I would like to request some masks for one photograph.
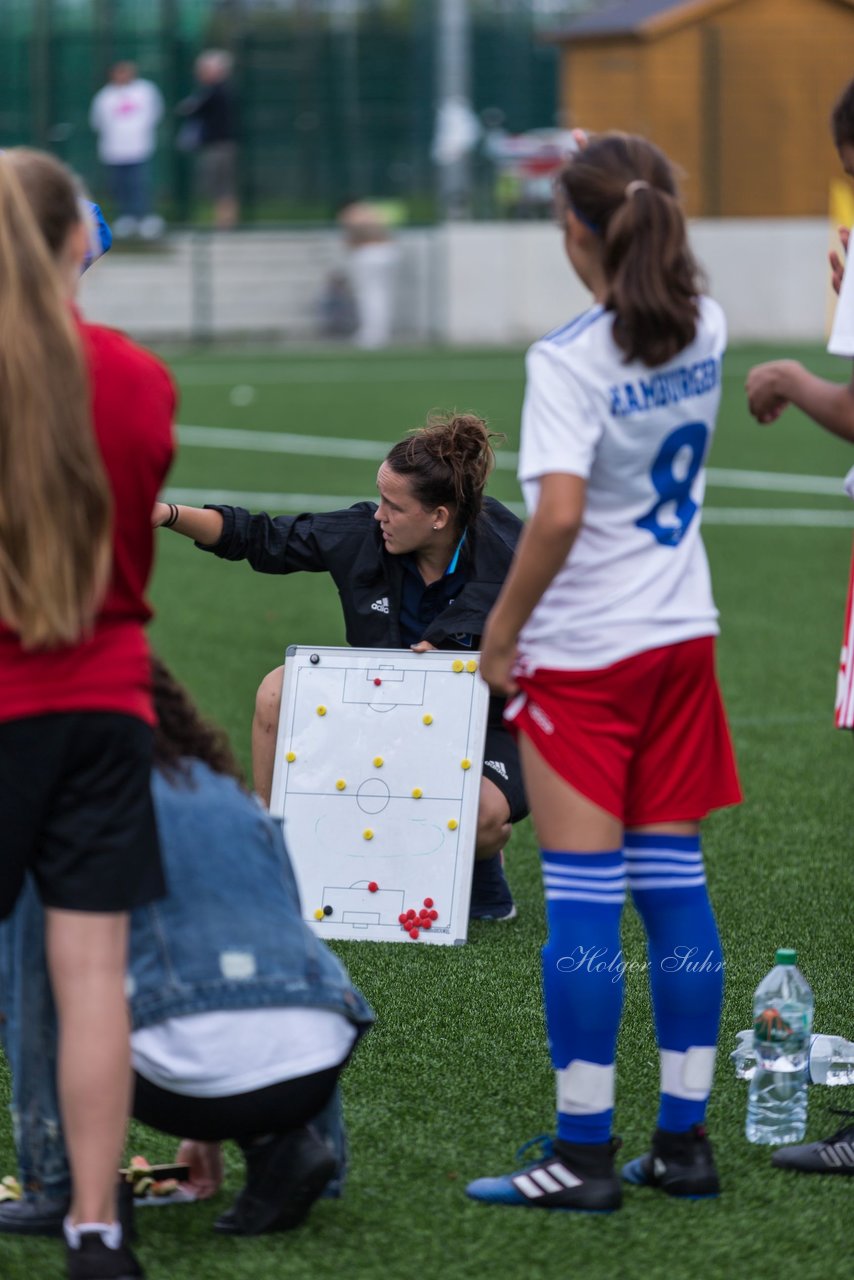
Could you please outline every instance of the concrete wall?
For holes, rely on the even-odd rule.
[[[156,247],[113,251],[84,277],[81,299],[85,314],[92,320],[115,325],[143,339],[226,337],[308,343],[319,339],[318,305],[328,273],[344,265],[339,238],[334,232],[177,233]],[[523,345],[585,308],[590,300],[565,260],[560,232],[548,223],[459,224],[402,233],[397,287],[397,340],[401,343],[441,342],[453,345]],[[825,220],[744,220],[698,221],[692,225],[692,242],[710,280],[710,290],[727,312],[732,340],[821,341],[825,330],[828,302],[826,256],[830,238]]]

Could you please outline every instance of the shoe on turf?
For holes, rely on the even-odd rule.
[[[673,1133],[657,1129],[653,1135],[650,1152],[627,1163],[622,1170],[623,1179],[635,1185],[646,1186],[662,1190],[668,1195],[687,1198],[704,1198],[717,1196],[720,1190],[718,1174],[714,1163],[712,1148],[703,1126],[698,1124],[684,1133]]]
[[[231,1208],[215,1220],[214,1229],[227,1234],[252,1235],[293,1229],[304,1221],[314,1203],[338,1171],[338,1161],[331,1147],[311,1125],[283,1134],[272,1135],[241,1145],[247,1164],[247,1181]]]
[[[543,1135],[526,1143],[517,1153],[519,1160],[538,1146],[542,1155],[518,1170],[502,1176],[481,1178],[469,1183],[465,1192],[470,1198],[487,1203],[556,1210],[588,1212],[608,1212],[618,1209],[622,1202],[622,1189],[614,1169],[614,1155],[619,1146],[617,1138],[601,1144],[573,1144]]]
[[[516,917],[517,912],[503,868],[503,855],[499,852],[489,859],[475,859],[469,914],[469,918],[475,920],[493,920],[510,921]]]
[[[69,1198],[64,1196],[58,1197],[50,1196],[43,1193],[29,1193],[22,1200],[0,1202],[0,1234],[12,1234],[57,1237],[62,1236],[64,1220],[69,1208]]]
[[[772,1156],[771,1162],[775,1167],[807,1173],[836,1174],[854,1176],[854,1123],[850,1121],[830,1137],[814,1143],[780,1148]],[[854,1117],[854,1112],[837,1110],[836,1114]]]
[[[66,1242],[66,1256],[68,1280],[139,1280],[144,1277],[144,1272],[139,1262],[129,1247],[123,1243],[116,1249],[109,1248],[98,1231],[81,1232],[79,1247],[75,1248]]]

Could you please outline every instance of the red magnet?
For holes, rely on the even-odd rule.
[[[379,887],[377,882],[371,881],[368,885],[368,891],[372,893],[377,892]]]
[[[381,686],[382,682],[381,678],[377,677],[375,677],[373,681],[374,685],[377,686]]]
[[[434,903],[433,899],[427,896],[423,901],[424,907],[429,908],[433,907]]]
[[[429,917],[431,921],[438,919],[439,912],[432,908],[429,913]]]
[[[418,939],[419,935],[419,928],[412,928],[409,932],[409,936],[413,939]]]
[[[408,909],[406,913],[406,918],[411,920],[416,918],[416,913],[414,909]]]
[[[401,925],[406,925],[407,917],[405,913],[401,913],[398,918]]]
[[[420,918],[427,918],[429,915],[428,909],[422,907],[418,914]]]
[[[422,920],[420,927],[424,929],[430,929],[432,926],[432,921],[428,918]]]

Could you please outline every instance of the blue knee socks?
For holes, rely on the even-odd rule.
[[[661,1065],[661,1094],[658,1127],[673,1132],[684,1132],[703,1120],[711,1087],[723,990],[723,958],[715,920],[707,892],[699,837],[625,835],[625,854],[628,883],[647,934],[651,993]]]
[[[625,895],[625,871],[622,849],[591,854],[543,850],[542,857],[549,931],[548,940],[542,952],[545,1010],[552,1060],[557,1076],[558,1108],[557,1137],[567,1142],[593,1144],[609,1140],[613,1110],[615,1048],[622,1006],[624,969],[620,941],[620,921]]]

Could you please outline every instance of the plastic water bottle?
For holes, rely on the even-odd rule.
[[[775,966],[755,990],[753,1006],[753,1027],[756,1064],[749,1088],[746,1127],[746,1136],[750,1142],[771,1145],[798,1143],[803,1137],[806,1129],[808,1061],[813,1015],[813,997],[810,987],[796,966],[797,954],[795,950],[781,949],[776,952]]]
[[[854,1044],[840,1036],[820,1034],[812,1034],[810,1038],[809,1057],[809,1083],[832,1086],[854,1084]],[[735,1067],[736,1078],[752,1080],[756,1065],[756,1055],[754,1047],[754,1033],[752,1028],[737,1033],[736,1049],[729,1055]]]

